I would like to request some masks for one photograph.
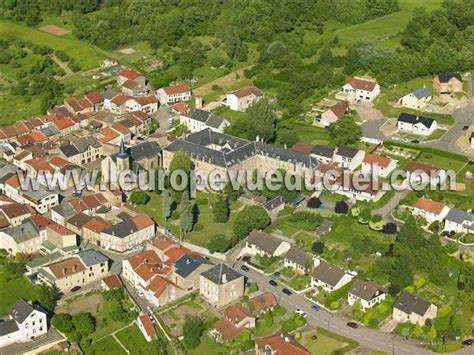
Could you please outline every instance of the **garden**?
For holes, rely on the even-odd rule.
[[[336,354],[342,354],[350,352],[360,346],[357,342],[353,340],[332,332],[318,326],[316,329],[302,334],[302,344],[313,354],[329,355]]]

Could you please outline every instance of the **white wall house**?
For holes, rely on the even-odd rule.
[[[16,303],[10,312],[7,319],[0,323],[0,348],[13,343],[23,342],[27,342],[46,334],[48,329],[47,318],[46,313],[36,306],[21,299],[16,302]]]
[[[178,83],[174,85],[161,88],[157,90],[156,95],[158,97],[160,104],[165,105],[170,105],[177,102],[182,101],[188,101],[191,97],[191,90],[187,84],[183,83]]]
[[[265,233],[256,231],[252,231],[248,237],[246,241],[246,251],[248,254],[273,257],[283,256],[291,249],[291,244],[276,237],[272,235]]]
[[[430,199],[423,198],[419,198],[415,205],[413,207],[412,211],[414,216],[420,216],[427,220],[430,224],[436,221],[442,221],[446,217],[450,210],[449,207],[437,201],[434,201]]]
[[[286,254],[284,260],[284,266],[290,268],[294,269],[302,273],[306,273],[312,268],[313,264],[313,257],[304,252],[294,247],[291,247]]]
[[[343,117],[344,115],[350,111],[349,106],[346,102],[339,102],[322,113],[320,117],[315,117],[314,125],[321,125],[327,127],[334,123],[339,119]]]
[[[399,117],[397,121],[397,129],[401,132],[405,132],[424,136],[428,136],[436,130],[438,126],[436,121],[430,118],[403,113]]]
[[[233,92],[226,95],[225,103],[231,110],[236,111],[245,112],[249,106],[260,99],[263,95],[261,91],[257,88],[252,86],[253,87],[245,87]]]
[[[338,163],[341,167],[348,170],[353,171],[362,164],[365,156],[365,151],[346,146],[338,147],[334,156],[334,162]]]
[[[331,292],[336,290],[342,287],[351,281],[355,276],[351,274],[342,269],[332,265],[324,261],[320,261],[318,265],[313,269],[311,276],[311,287],[320,287],[327,292]]]
[[[398,322],[401,323],[409,322],[413,324],[417,324],[421,326],[425,325],[427,319],[432,319],[436,318],[438,309],[437,306],[416,295],[410,294],[404,291],[401,294],[395,302],[393,308],[393,319]]]
[[[373,154],[367,154],[362,161],[361,170],[364,175],[370,175],[374,178],[382,177],[385,178],[389,176],[397,166],[397,161],[393,159],[388,158]]]
[[[225,128],[231,124],[227,120],[211,112],[199,109],[196,109],[190,112],[179,116],[180,124],[184,125],[189,129],[191,133],[195,133],[207,129],[209,129],[215,132],[223,133]]]
[[[387,292],[384,288],[370,281],[365,281],[357,280],[350,288],[348,292],[348,302],[350,306],[353,306],[356,302],[360,302],[363,310],[366,310],[373,307],[384,300],[386,298]]]
[[[452,231],[460,233],[474,233],[474,214],[455,208],[451,208],[445,218],[445,223],[444,230],[448,231]]]
[[[349,101],[362,102],[366,102],[371,103],[380,93],[380,87],[376,80],[358,77],[354,77],[347,80],[345,85],[343,86],[342,91],[347,97]]]
[[[398,103],[403,107],[409,108],[417,110],[418,109],[423,109],[426,105],[426,103],[430,101],[432,97],[432,95],[425,85],[419,88],[400,98]]]

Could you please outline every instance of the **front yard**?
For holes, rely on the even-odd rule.
[[[355,341],[353,340],[319,327],[315,328],[317,329],[307,332],[303,333],[302,340],[302,344],[313,354],[329,355],[330,354],[343,354],[351,351],[357,348],[360,345]],[[316,340],[313,336],[317,336]]]

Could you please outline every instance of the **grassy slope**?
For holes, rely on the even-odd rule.
[[[8,279],[7,271],[5,266],[1,266],[0,271],[0,316],[7,314],[18,298],[23,298],[27,300],[36,300],[38,296],[38,288],[31,283],[24,277]]]

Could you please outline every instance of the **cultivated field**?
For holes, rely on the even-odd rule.
[[[38,29],[40,30],[47,33],[58,36],[62,36],[67,34],[71,32],[70,31],[54,25],[49,24],[41,27]]]

